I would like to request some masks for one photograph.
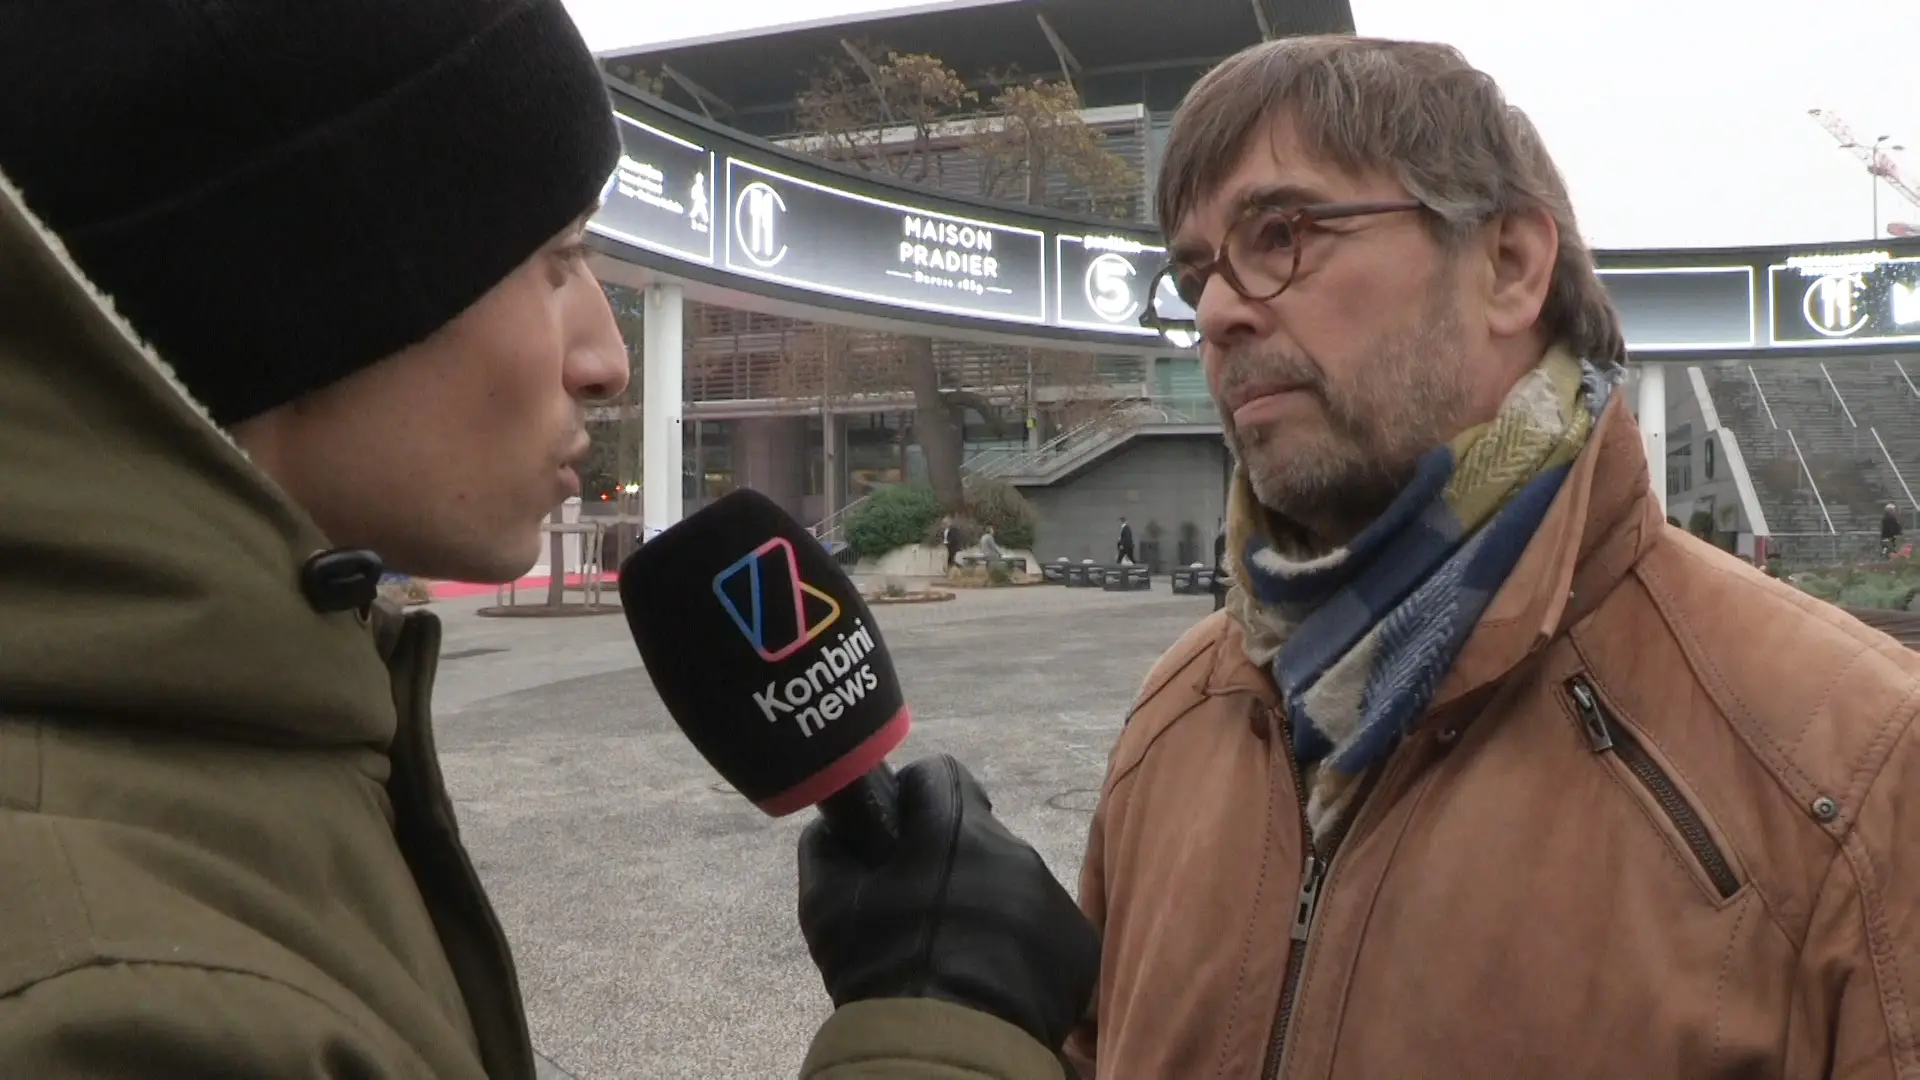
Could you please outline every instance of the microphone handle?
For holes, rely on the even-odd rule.
[[[895,772],[883,761],[871,770],[844,788],[820,802],[818,808],[835,836],[869,865],[877,865],[889,856],[899,836],[898,784]]]

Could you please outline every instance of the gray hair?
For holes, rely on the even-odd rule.
[[[1560,247],[1540,321],[1550,335],[1602,369],[1625,364],[1628,353],[1618,314],[1596,273],[1592,255],[1580,233],[1565,184],[1530,119],[1508,102],[1492,78],[1471,66],[1457,49],[1439,44],[1329,35],[1281,39],[1248,48],[1221,63],[1193,86],[1173,118],[1159,173],[1156,208],[1161,228],[1170,235],[1197,204],[1220,188],[1254,136],[1284,112],[1294,120],[1303,141],[1313,152],[1348,172],[1384,171],[1434,212],[1437,239],[1456,246],[1497,216],[1544,210],[1556,224]]]

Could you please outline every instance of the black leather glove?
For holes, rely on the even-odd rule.
[[[1055,1052],[1086,1011],[1098,980],[1100,937],[1033,848],[1012,834],[992,815],[990,798],[966,768],[948,754],[913,762],[898,773],[899,842],[883,865],[867,865],[837,841],[823,819],[813,821],[801,835],[799,850],[799,923],[833,1004],[890,997],[936,998],[984,1012],[1020,1027]]]

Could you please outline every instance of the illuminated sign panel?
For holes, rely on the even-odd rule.
[[[769,281],[876,303],[1025,323],[1045,323],[1044,232],[963,217],[844,191],[729,158],[726,165],[729,224],[725,250],[727,269]]]
[[[616,113],[623,152],[591,231],[636,250],[624,256],[693,279],[752,292],[764,281],[813,294],[831,306],[835,297],[912,312],[934,313],[1007,328],[1048,327],[1089,341],[1156,347],[1160,334],[1140,325],[1148,285],[1164,265],[1165,250],[1150,225],[1082,223],[1043,212],[981,207],[844,173],[715,127],[699,117],[641,101],[633,114]],[[1812,252],[1781,260],[1775,251],[1701,253],[1692,257],[1712,265],[1605,266],[1598,273],[1621,318],[1630,350],[1647,354],[1878,344],[1920,344],[1920,256],[1895,257],[1887,251]],[[1168,320],[1193,318],[1165,281],[1153,305]],[[1192,334],[1169,330],[1166,342],[1177,348],[1192,344]]]
[[[1599,276],[1619,312],[1629,348],[1635,351],[1665,351],[1689,349],[1746,348],[1754,346],[1755,271],[1751,266],[1708,266],[1702,267],[1632,268],[1600,269]]]
[[[715,256],[715,155],[709,149],[618,113],[622,156],[603,193],[603,209],[591,220],[594,230],[635,245],[711,265]]]
[[[1056,320],[1059,325],[1082,329],[1153,336],[1153,330],[1139,326],[1139,318],[1147,300],[1146,289],[1165,261],[1165,248],[1111,235],[1077,235],[1062,233],[1055,236],[1054,278]]]
[[[1920,343],[1920,257],[1894,258],[1882,251],[1796,257],[1768,268],[1773,338],[1779,344],[1827,346],[1860,343],[1881,344]]]

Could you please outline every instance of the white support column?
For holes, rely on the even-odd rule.
[[[842,420],[823,403],[822,415],[823,499],[822,519],[831,518],[843,502],[839,481],[841,470],[840,443],[839,432]]]
[[[645,291],[643,360],[642,415],[644,457],[642,494],[645,535],[649,538],[678,522],[683,516],[683,443],[682,439],[683,359],[683,293],[679,285],[652,285]]]
[[[1663,518],[1668,514],[1666,451],[1667,420],[1666,415],[1666,366],[1656,363],[1637,364],[1638,386],[1638,405],[1636,419],[1642,431],[1652,484]]]

